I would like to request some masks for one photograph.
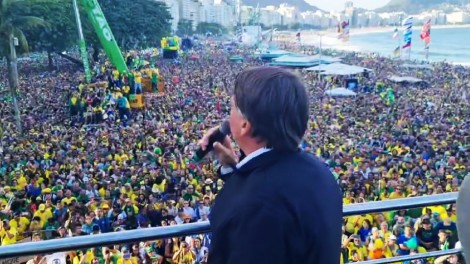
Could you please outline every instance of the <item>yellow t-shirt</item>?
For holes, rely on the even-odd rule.
[[[189,251],[187,252],[182,252],[176,257],[174,262],[175,264],[179,264],[194,263],[195,260],[192,253]]]
[[[161,193],[165,192],[166,179],[162,179],[164,180],[159,184],[153,184],[152,188],[157,188],[160,192]]]
[[[393,192],[389,195],[388,199],[396,199],[405,198],[405,197],[404,193],[399,194],[395,192]]]
[[[113,72],[113,76],[114,80],[118,80],[119,78],[119,71],[115,70]]]
[[[18,221],[16,219],[12,219],[10,222],[10,227],[16,229],[18,233],[17,235],[17,239],[19,240],[24,239],[24,235],[21,233],[23,233],[29,228],[30,222],[26,217],[20,217]]]
[[[398,245],[397,247],[397,244],[394,250],[391,250],[388,244],[385,248],[384,252],[384,256],[387,258],[391,258],[392,257],[397,256]]]
[[[19,190],[23,190],[27,185],[27,181],[24,175],[21,175],[17,180],[17,189]]]
[[[142,82],[142,78],[140,73],[136,73],[135,76],[135,83],[141,83]]]
[[[350,242],[347,247],[349,251],[349,255],[348,258],[351,259],[352,257],[352,251],[355,250],[356,250],[359,256],[359,259],[362,261],[367,259],[368,253],[368,252],[365,246],[357,246],[352,242]]]
[[[62,205],[70,205],[68,204],[72,203],[72,201],[77,201],[75,197],[72,197],[68,198],[66,197],[61,200]]]
[[[1,244],[2,246],[14,244],[17,242],[17,233],[18,233],[16,229],[12,227],[9,228],[11,229],[7,232],[11,235],[13,235],[13,237],[11,239],[7,234],[7,233],[4,229],[0,230]]]
[[[43,212],[39,211],[39,210],[35,212],[34,216],[32,217],[39,217],[40,219],[40,226],[43,227],[48,220],[53,217],[53,216],[50,210],[47,209]]]
[[[422,212],[423,216],[426,212],[426,208],[427,208],[431,209],[432,213],[438,213],[440,215],[440,219],[443,220],[446,218],[448,218],[448,215],[446,210],[445,207],[441,206],[442,205],[438,205],[436,206],[431,206],[423,208]]]
[[[132,257],[128,259],[123,259],[122,255],[121,257],[118,258],[117,263],[118,264],[138,264],[138,261],[136,257]]]

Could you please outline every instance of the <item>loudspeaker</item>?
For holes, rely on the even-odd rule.
[[[163,58],[166,59],[174,59],[178,58],[178,51],[174,50],[164,50],[163,53]]]
[[[470,177],[466,177],[463,182],[460,189],[458,196],[457,203],[457,227],[459,239],[461,243],[466,261],[470,261],[470,225],[469,227],[470,221]]]

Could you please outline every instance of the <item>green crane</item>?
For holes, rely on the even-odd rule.
[[[119,72],[128,72],[128,69],[121,51],[115,39],[97,0],[80,0],[82,5],[83,6],[94,29],[102,46],[111,63],[116,67]],[[83,35],[77,0],[73,0],[79,36],[79,45],[85,71],[86,80],[90,83],[91,77],[91,72],[88,61],[85,40]]]

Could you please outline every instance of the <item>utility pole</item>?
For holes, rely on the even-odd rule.
[[[15,122],[18,134],[22,134],[21,118],[17,98],[17,92],[19,85],[17,63],[16,46],[18,46],[18,39],[13,36],[15,35],[11,34],[10,35],[10,73],[9,80],[10,90],[15,116]]]

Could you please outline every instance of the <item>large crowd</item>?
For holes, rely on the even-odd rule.
[[[20,62],[20,86],[18,93],[24,132],[20,133],[15,127],[10,98],[6,94],[0,103],[1,134],[0,157],[0,194],[2,207],[0,231],[1,245],[152,227],[209,221],[211,205],[224,183],[216,174],[217,162],[211,157],[197,163],[191,158],[198,141],[207,129],[219,124],[228,115],[230,94],[235,75],[242,69],[267,63],[254,56],[251,49],[233,48],[229,51],[217,41],[196,49],[197,55],[182,55],[177,61],[158,59],[133,69],[131,74],[119,74],[105,59],[95,63],[94,82],[104,84],[90,87],[81,82],[83,75],[77,66],[57,58],[58,68],[52,72],[45,72],[39,59]],[[373,73],[358,76],[359,86],[357,97],[329,97],[324,95],[324,90],[342,84],[343,79],[335,76],[322,78],[316,73],[295,69],[303,78],[311,98],[311,115],[309,127],[301,148],[314,154],[330,168],[344,194],[344,205],[457,191],[462,180],[470,172],[470,109],[469,105],[470,69],[446,63],[433,63],[433,69],[411,69],[401,67],[403,62],[366,54],[341,53],[343,62],[373,69]],[[455,206],[450,205],[344,217],[342,263],[449,249],[458,246]],[[191,236],[75,251],[35,257],[27,263],[44,264],[53,256],[69,263],[135,264],[140,263],[206,263],[211,241],[210,234]],[[132,93],[143,88],[135,84],[137,78],[146,78],[162,83],[165,91],[145,93],[145,108],[132,109],[129,101]],[[426,81],[426,85],[399,84],[391,82],[387,77],[394,74],[416,76]],[[432,260],[418,260],[410,263],[464,263],[457,255]],[[391,103],[383,98],[380,87],[392,88],[396,99]],[[316,48],[289,47],[299,52],[314,53]],[[233,62],[228,58],[235,53],[243,57],[244,62]],[[1,65],[0,78],[7,81],[5,66]],[[133,56],[142,56],[145,60],[148,55],[132,52]]]

